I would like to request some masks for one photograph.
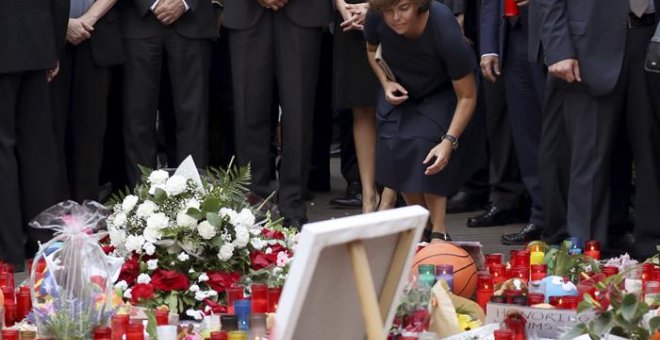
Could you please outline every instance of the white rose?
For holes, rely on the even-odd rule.
[[[234,249],[234,246],[230,243],[225,243],[221,248],[218,254],[218,258],[222,261],[226,261],[232,258]]]
[[[150,283],[151,281],[150,275],[146,274],[143,273],[139,275],[137,279],[137,283],[146,284]]]
[[[145,241],[144,237],[141,235],[129,235],[126,239],[126,241],[125,245],[126,249],[129,253],[134,251],[138,253],[140,253],[141,248]]]
[[[122,204],[122,211],[125,213],[129,213],[134,208],[138,201],[138,197],[134,195],[130,195],[125,197]]]
[[[186,208],[192,208],[199,209],[200,207],[200,202],[196,199],[192,198],[186,202]]]
[[[174,175],[168,179],[165,186],[165,190],[169,196],[175,196],[185,192],[187,185],[187,179],[183,177],[178,175]]]
[[[204,222],[200,223],[197,229],[199,234],[203,239],[207,240],[211,239],[216,235],[216,231],[214,226],[213,226],[207,221],[202,221]]]
[[[196,320],[202,320],[204,316],[204,315],[203,311],[199,310],[188,309],[185,314],[195,319]]]
[[[206,293],[202,291],[197,291],[195,294],[195,299],[198,301],[204,301],[207,297]]]
[[[204,282],[209,280],[209,278],[207,274],[206,273],[202,273],[198,278],[198,282]]]
[[[189,291],[193,292],[194,293],[199,291],[200,289],[198,285],[194,284],[190,286]]]
[[[181,252],[177,257],[179,261],[184,262],[188,260],[189,260],[190,256],[184,252]]]
[[[197,220],[186,213],[186,211],[182,210],[177,214],[177,225],[181,227],[184,227],[189,228],[194,230],[197,225]]]
[[[153,185],[165,184],[167,181],[169,177],[169,173],[167,171],[161,170],[154,170],[150,175],[148,179],[148,182]]]
[[[253,213],[248,209],[244,207],[238,215],[236,220],[238,225],[241,225],[247,227],[253,226],[255,223],[255,217]]]
[[[243,248],[248,244],[250,240],[250,236],[248,231],[246,227],[242,226],[236,226],[235,228],[236,238],[233,243],[238,249]]]
[[[162,237],[162,232],[161,230],[154,227],[149,226],[144,229],[143,233],[144,239],[150,243],[154,243],[161,239]]]
[[[147,228],[151,228],[159,230],[162,229],[167,228],[169,224],[169,218],[163,213],[156,213],[148,217],[147,222]]]
[[[158,207],[154,202],[147,200],[140,204],[137,209],[136,214],[137,216],[144,219],[150,216],[158,210]]]
[[[123,230],[117,229],[112,227],[110,228],[109,229],[109,234],[110,240],[112,245],[118,248],[124,246],[126,239],[126,232]]]
[[[261,250],[264,246],[268,245],[266,244],[268,243],[258,238],[254,238],[250,243],[256,250]]]
[[[142,248],[148,256],[150,256],[154,254],[156,249],[155,248],[154,244],[150,242],[145,242]],[[155,261],[157,261],[156,259]]]
[[[124,227],[127,221],[127,217],[125,213],[121,212],[118,212],[114,217],[112,221],[112,225],[116,227]]]
[[[120,290],[125,291],[128,287],[128,285],[126,281],[124,280],[122,280],[118,282],[114,285],[115,290],[116,289],[122,289]]]
[[[125,289],[123,296],[126,299],[130,299],[132,298],[131,291],[132,293],[132,289],[130,288],[126,290]]]
[[[158,268],[158,259],[147,260],[147,266],[148,270],[154,270]]]

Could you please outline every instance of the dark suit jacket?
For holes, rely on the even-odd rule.
[[[463,14],[465,13],[466,5],[464,1],[465,0],[437,0],[439,1],[447,6],[454,14],[455,15]]]
[[[627,23],[630,3],[626,0],[537,0],[540,5],[543,20],[541,28],[541,37],[545,52],[547,65],[551,65],[562,60],[573,58],[577,58],[579,62],[582,84],[570,86],[584,88],[596,96],[604,95],[612,91],[620,75],[627,34]]]
[[[124,60],[124,55],[119,18],[120,14],[118,9],[113,7],[112,9],[96,22],[93,33],[89,41],[95,64],[100,67],[106,67],[122,63]]]
[[[504,52],[506,28],[507,23],[503,16],[504,11],[503,8],[504,4],[502,0],[482,0],[481,3],[480,26],[480,55],[489,54],[493,53],[498,54],[501,61],[504,60]]]
[[[529,34],[528,57],[530,62],[540,63],[544,63],[544,57],[540,34],[541,30],[542,16],[538,1],[531,0],[529,6],[528,23],[529,21]]]
[[[119,0],[123,2],[121,8],[122,33],[124,38],[149,38],[168,28],[160,23],[150,9],[155,0]],[[172,24],[175,30],[184,37],[193,38],[215,38],[217,33],[212,5],[210,0],[186,0],[190,8],[187,12],[182,15],[176,22]],[[246,1],[244,0],[230,0],[230,2],[235,1]]]
[[[54,67],[64,49],[70,0],[0,0],[0,51],[0,74],[24,71],[44,70]]]
[[[333,0],[289,0],[288,4],[281,10],[295,23],[304,27],[319,27],[327,25],[332,21],[333,15]],[[264,8],[258,4],[257,0],[225,0],[223,19],[223,25],[231,29],[246,29],[255,25],[264,12],[270,10]]]

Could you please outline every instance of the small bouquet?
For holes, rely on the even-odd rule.
[[[92,233],[103,227],[103,222],[109,213],[103,206],[95,202],[85,202],[82,206],[75,202],[66,201],[52,207],[42,213],[29,224],[34,228],[55,230],[55,238],[41,246],[35,257],[30,276],[30,287],[32,296],[33,318],[40,336],[64,340],[91,339],[94,326],[105,324],[112,313],[112,284],[118,274],[123,260],[106,256],[97,240],[105,235]]]

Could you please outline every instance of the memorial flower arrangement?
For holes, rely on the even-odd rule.
[[[258,282],[276,286],[284,284],[293,252],[295,233],[273,221],[268,213],[259,215],[258,208],[250,206],[245,197],[250,176],[249,167],[230,167],[226,170],[212,169],[202,179],[189,157],[173,175],[163,170],[144,170],[143,182],[135,187],[133,191],[115,199],[111,206],[113,212],[108,218],[109,243],[103,248],[107,253],[124,258],[125,262],[115,286],[131,304],[152,308],[163,305],[168,305],[171,311],[199,320],[206,314],[225,311],[225,290],[232,285]]]

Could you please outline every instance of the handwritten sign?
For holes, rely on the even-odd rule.
[[[594,314],[586,312],[579,315],[573,310],[548,309],[535,308],[504,304],[490,303],[487,305],[486,324],[502,322],[510,312],[516,311],[522,314],[527,321],[526,323],[527,333],[531,334],[535,333],[538,337],[549,338],[557,338],[563,333],[569,330],[578,323],[582,323],[590,321],[594,319]]]

